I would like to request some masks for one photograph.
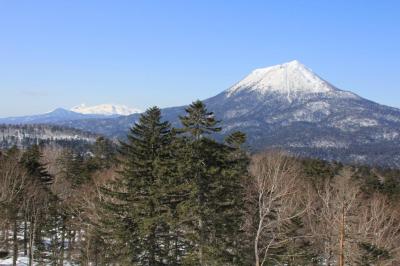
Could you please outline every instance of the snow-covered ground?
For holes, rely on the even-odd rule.
[[[13,259],[11,256],[10,258],[4,259],[0,259],[0,266],[4,266],[13,265]],[[22,256],[18,258],[17,262],[17,266],[29,265],[28,264],[28,257],[24,257]]]
[[[17,266],[23,266],[28,265],[29,260],[28,257],[21,255],[22,256],[18,257],[17,264]],[[5,259],[0,259],[0,266],[9,266],[13,265],[13,259],[14,258],[10,257]],[[66,266],[72,266],[77,265],[66,261],[63,265]],[[33,265],[37,266],[41,265],[42,266],[43,264],[33,263]],[[46,265],[52,265],[50,264],[44,264]]]

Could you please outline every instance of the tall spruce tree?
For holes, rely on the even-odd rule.
[[[238,244],[234,239],[233,233],[237,236],[240,228],[241,215],[240,211],[242,195],[241,181],[240,179],[246,170],[246,160],[242,153],[239,157],[240,141],[244,141],[245,136],[237,134],[229,139],[232,146],[216,141],[208,136],[221,131],[213,112],[209,112],[201,101],[195,101],[186,110],[186,115],[180,117],[183,126],[181,130],[187,140],[188,158],[189,180],[193,183],[191,211],[196,222],[191,230],[195,233],[191,238],[194,242],[195,249],[191,255],[191,262],[203,265],[230,264],[238,264],[238,253],[233,247],[237,248]],[[239,160],[242,164],[237,164]]]
[[[203,136],[216,132],[220,132],[221,128],[217,126],[218,122],[215,118],[213,112],[208,112],[203,102],[197,100],[185,109],[187,115],[179,117],[183,127],[180,131],[184,133],[191,139],[188,147],[190,150],[190,167],[193,174],[193,179],[195,184],[193,192],[195,199],[194,208],[197,221],[197,228],[195,228],[195,232],[197,232],[197,238],[198,257],[200,265],[205,265],[206,261],[207,237],[207,216],[206,195],[209,190],[209,180],[207,180],[205,160],[208,156],[205,154],[203,149],[205,146],[202,140]]]
[[[223,164],[222,178],[217,180],[220,180],[219,189],[216,194],[217,196],[216,200],[219,220],[216,225],[220,227],[220,243],[217,244],[222,247],[221,257],[225,258],[225,262],[228,262],[234,265],[247,265],[249,257],[245,255],[250,253],[246,248],[246,244],[242,229],[244,221],[244,202],[245,194],[244,181],[248,178],[247,171],[249,160],[249,155],[244,151],[243,147],[246,141],[246,135],[242,132],[238,131],[228,135],[225,139],[225,146]]]
[[[92,147],[93,156],[88,160],[88,168],[92,170],[99,170],[109,168],[114,164],[115,164],[116,148],[114,143],[110,140],[104,137],[100,137],[96,139],[96,141]]]
[[[171,197],[167,197],[169,186],[165,184],[171,184],[171,173],[169,169],[170,157],[170,148],[172,141],[172,136],[169,122],[161,122],[161,112],[159,108],[154,107],[149,109],[141,116],[139,121],[131,128],[127,142],[122,142],[120,151],[121,177],[114,186],[103,190],[108,200],[104,204],[106,209],[112,213],[108,217],[108,223],[114,219],[119,225],[118,230],[114,230],[114,236],[120,244],[119,251],[123,251],[121,259],[126,259],[126,263],[141,265],[170,265],[171,254],[170,249],[171,245],[170,240],[171,208]]]
[[[180,116],[180,120],[183,126],[182,131],[187,133],[193,138],[197,141],[205,135],[206,135],[221,131],[221,127],[217,126],[220,121],[216,120],[213,112],[209,112],[206,108],[205,104],[202,101],[198,100],[194,102],[186,109],[185,108],[186,114],[185,116]]]
[[[39,145],[33,145],[28,149],[26,150],[22,157],[21,162],[27,171],[30,177],[37,181],[45,187],[48,188],[47,185],[51,184],[53,180],[53,178],[47,171],[45,167],[45,165],[40,162],[42,156]]]
[[[90,180],[90,170],[85,163],[84,157],[81,154],[77,153],[70,149],[65,149],[60,157],[57,162],[60,169],[60,175],[72,185],[70,186],[74,189],[86,183]]]

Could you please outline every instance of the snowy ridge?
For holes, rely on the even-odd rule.
[[[120,115],[128,115],[141,112],[141,110],[135,108],[131,108],[124,105],[120,105],[104,104],[93,106],[86,106],[84,103],[80,105],[72,108],[71,111],[78,113],[85,114],[107,115],[109,116]]]
[[[296,60],[283,64],[254,70],[250,74],[227,90],[227,96],[229,97],[243,90],[250,91],[254,91],[263,94],[272,92],[285,95],[289,98],[293,94],[304,94],[327,93],[336,91],[337,89],[322,79],[308,68]]]

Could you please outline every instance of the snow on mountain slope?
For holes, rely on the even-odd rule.
[[[84,103],[80,105],[72,108],[71,111],[78,113],[85,114],[110,115],[108,116],[121,115],[128,115],[141,112],[141,110],[133,108],[128,107],[124,105],[120,105],[104,104],[93,106],[86,106]]]
[[[253,71],[241,81],[237,83],[227,90],[227,96],[229,97],[243,91],[250,91],[262,94],[268,94],[273,93],[285,95],[288,100],[291,101],[293,97],[297,97],[301,94],[341,94],[341,96],[355,97],[354,94],[338,90],[333,86],[321,78],[308,68],[298,61],[295,60],[290,62],[279,65],[257,69]]]

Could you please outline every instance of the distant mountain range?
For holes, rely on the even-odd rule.
[[[340,90],[314,73],[313,71],[297,61],[292,61],[284,64],[255,70],[239,82],[214,97],[204,100],[209,110],[213,111],[222,122],[224,135],[237,130],[245,132],[248,137],[248,145],[251,150],[260,150],[266,148],[282,148],[302,156],[308,156],[351,163],[374,164],[400,168],[400,110],[367,100],[351,92]],[[97,117],[85,117],[73,119],[65,119],[47,122],[80,129],[105,135],[112,138],[120,138],[125,136],[129,128],[138,118],[140,114],[134,114],[127,116],[121,116],[113,118]],[[174,126],[179,126],[178,116],[184,113],[185,106],[166,108],[161,111],[165,119],[171,121]]]
[[[105,104],[94,106],[87,106],[83,104],[70,109],[72,110],[67,110],[62,108],[58,108],[48,113],[36,115],[16,117],[0,118],[0,124],[55,124],[60,123],[66,121],[72,121],[88,119],[101,118],[105,118],[105,119],[128,115],[142,112],[138,109],[130,108],[123,105],[117,105]]]

